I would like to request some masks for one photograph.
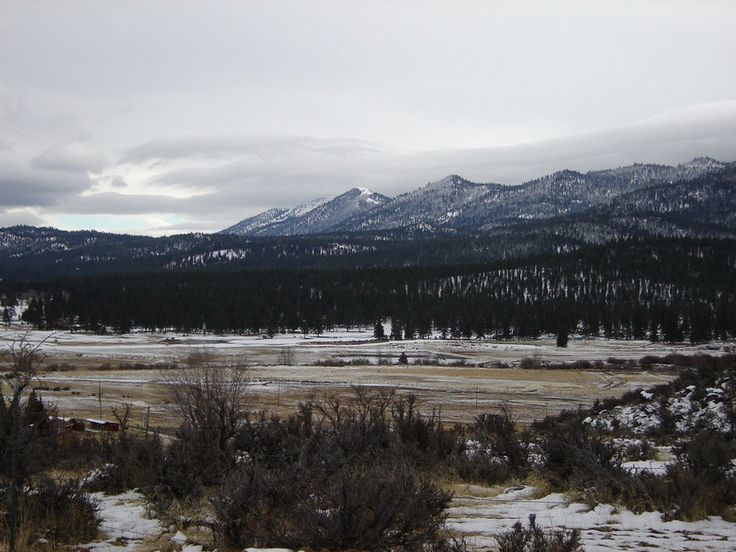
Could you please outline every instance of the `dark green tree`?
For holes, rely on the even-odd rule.
[[[386,336],[382,322],[379,320],[375,322],[374,327],[373,335],[374,339],[379,340],[385,340]]]

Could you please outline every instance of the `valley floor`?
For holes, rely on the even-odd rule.
[[[522,423],[577,405],[670,381],[676,374],[653,367],[643,371],[638,364],[613,364],[650,355],[718,353],[730,349],[731,345],[713,344],[696,346],[653,344],[643,341],[621,341],[602,339],[572,339],[567,349],[556,348],[553,337],[526,341],[435,340],[374,341],[370,329],[326,333],[322,336],[282,335],[267,340],[260,336],[155,334],[145,333],[103,336],[32,331],[25,336],[33,343],[41,343],[47,366],[58,364],[62,369],[42,374],[37,384],[45,399],[58,407],[60,415],[71,417],[109,417],[110,408],[124,401],[133,407],[132,428],[142,428],[144,411],[150,407],[150,425],[165,432],[176,423],[168,406],[168,374],[157,366],[183,359],[191,352],[205,350],[215,354],[220,361],[248,366],[253,408],[287,412],[311,394],[351,394],[353,385],[416,394],[423,405],[440,410],[445,421],[469,422],[480,412],[498,409],[504,403]],[[591,366],[584,369],[544,370],[544,363],[591,361]],[[23,329],[0,330],[0,351],[7,351]],[[410,365],[397,365],[400,353],[406,353]],[[520,368],[523,361],[538,368]]]
[[[671,381],[677,373],[653,365],[644,369],[635,361],[646,355],[721,353],[733,351],[733,344],[715,343],[701,346],[652,344],[648,342],[574,338],[566,349],[557,348],[552,337],[531,341],[425,340],[375,342],[369,329],[331,332],[319,337],[290,335],[276,337],[158,334],[139,333],[110,336],[41,332],[14,328],[0,330],[0,351],[5,352],[22,333],[47,355],[45,366],[58,365],[56,371],[44,372],[34,385],[62,416],[111,418],[111,407],[124,402],[132,406],[131,429],[142,430],[146,413],[150,411],[149,427],[166,435],[178,424],[169,402],[169,379],[162,363],[179,361],[193,351],[208,350],[221,362],[247,365],[250,375],[252,408],[291,413],[295,405],[313,393],[350,394],[352,385],[417,394],[424,410],[435,408],[450,422],[468,422],[481,412],[494,411],[506,404],[521,423],[579,405],[589,405],[595,400]],[[586,552],[657,548],[669,550],[733,550],[736,546],[736,526],[716,516],[700,522],[665,522],[657,511],[638,515],[603,503],[592,509],[561,494],[544,494],[530,486],[501,489],[458,484],[448,515],[447,529],[467,538],[472,550],[486,550],[494,544],[493,536],[533,514],[541,527],[581,528]],[[84,546],[92,550],[144,550],[166,545],[175,532],[148,518],[142,496],[133,491],[115,496],[94,495],[101,505],[103,540]],[[544,363],[584,361],[592,362],[587,368],[544,369]],[[409,365],[396,364],[402,351],[408,356]],[[521,368],[524,359],[532,359],[534,369]],[[193,543],[190,552],[199,550]]]

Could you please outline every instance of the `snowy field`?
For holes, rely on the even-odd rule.
[[[585,552],[658,549],[672,551],[730,551],[736,549],[736,532],[733,524],[718,517],[696,522],[664,521],[658,512],[636,514],[625,509],[603,504],[594,508],[569,500],[565,495],[556,493],[537,498],[537,489],[528,486],[511,488],[489,498],[485,488],[469,485],[459,489],[448,512],[447,528],[455,534],[466,539],[471,550],[490,550],[495,544],[494,536],[512,527],[518,520],[526,525],[530,514],[534,514],[536,523],[543,528],[580,529]],[[104,536],[100,541],[80,547],[96,552],[129,551],[151,548],[152,542],[171,541],[185,552],[201,552],[202,548],[196,544],[196,540],[179,532],[172,535],[156,520],[148,517],[141,495],[131,491],[120,495],[106,496],[99,493],[92,494],[100,505],[101,527]],[[247,549],[254,552],[260,549]]]
[[[636,514],[623,508],[601,504],[592,509],[584,504],[572,502],[563,494],[552,494],[539,498],[533,498],[539,493],[532,487],[511,488],[494,497],[475,496],[471,493],[456,497],[449,511],[448,528],[465,537],[472,548],[486,550],[496,544],[493,536],[510,528],[518,521],[527,526],[529,514],[534,514],[536,524],[543,528],[581,529],[582,542],[586,552],[602,552],[657,549],[672,551],[732,551],[736,549],[736,525],[717,517],[695,522],[663,521],[660,512],[650,512]]]
[[[553,336],[533,340],[509,341],[477,340],[458,340],[433,338],[404,341],[377,342],[372,339],[373,328],[355,328],[348,330],[326,332],[322,335],[278,334],[271,338],[259,335],[236,335],[153,333],[133,333],[118,335],[97,335],[63,332],[48,332],[15,327],[0,329],[0,350],[6,349],[23,334],[32,343],[43,344],[43,351],[57,358],[84,358],[138,361],[161,360],[181,357],[194,350],[209,349],[225,356],[243,357],[246,362],[254,363],[278,360],[286,350],[293,354],[295,364],[309,364],[332,357],[378,358],[383,355],[396,357],[403,351],[415,359],[462,360],[475,363],[517,363],[528,357],[547,362],[567,362],[579,360],[638,359],[646,355],[665,355],[670,353],[693,354],[704,352],[716,354],[731,346],[718,343],[694,346],[687,344],[652,344],[647,341],[626,341],[601,338],[571,339],[568,348],[557,348]]]
[[[523,358],[539,362],[606,361],[610,358],[635,360],[647,355],[721,353],[732,348],[732,344],[682,345],[674,346],[637,341],[620,341],[601,339],[572,339],[568,348],[556,348],[553,337],[524,341],[438,340],[434,339],[376,343],[369,328],[328,332],[323,335],[278,335],[270,340],[261,336],[219,335],[185,335],[169,333],[137,333],[104,336],[33,331],[26,333],[30,342],[40,344],[47,357],[46,364],[68,364],[71,370],[44,373],[38,380],[45,399],[56,405],[63,416],[105,417],[115,405],[125,401],[133,407],[132,427],[142,427],[143,411],[150,407],[151,423],[164,431],[172,425],[165,372],[157,369],[133,370],[126,368],[135,363],[156,365],[180,360],[193,351],[209,350],[223,362],[249,366],[252,408],[289,412],[310,394],[351,394],[353,385],[416,394],[427,409],[437,408],[448,421],[470,421],[479,412],[496,410],[505,403],[522,422],[582,404],[589,405],[594,399],[617,396],[631,389],[645,388],[672,380],[674,373],[659,370],[643,371],[639,369],[573,370],[520,369]],[[0,330],[0,351],[6,351],[23,332],[20,328]],[[410,366],[396,365],[402,351],[408,356]]]

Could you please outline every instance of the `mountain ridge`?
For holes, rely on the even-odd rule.
[[[282,210],[274,213],[280,220],[274,220],[272,209],[246,219],[220,232],[251,236],[278,236],[320,234],[334,232],[387,230],[414,225],[426,225],[456,229],[480,229],[503,219],[545,219],[586,210],[611,201],[620,195],[646,188],[689,180],[724,170],[728,164],[706,157],[698,157],[675,166],[637,163],[632,165],[583,173],[568,169],[559,171],[516,185],[506,185],[495,183],[476,183],[454,174],[392,198],[368,191],[381,199],[373,204],[364,204],[358,209],[349,209],[340,205],[340,199],[360,188],[354,188],[313,208],[305,209],[299,216],[289,215]]]
[[[606,171],[586,180],[582,172],[564,171],[540,178],[525,187],[506,188],[497,184],[475,184],[454,175],[393,199],[356,187],[336,198],[291,211],[298,215],[286,220],[280,213],[267,215],[280,219],[267,228],[276,235],[197,234],[182,234],[157,238],[90,231],[74,231],[18,226],[0,229],[0,278],[26,278],[71,277],[98,274],[149,271],[320,268],[349,268],[474,263],[567,252],[589,245],[598,245],[621,240],[660,239],[736,239],[736,163],[712,162],[676,167],[640,165]],[[381,218],[397,213],[401,218],[391,227],[381,223]],[[313,227],[322,223],[321,234],[298,234],[303,227]],[[278,235],[281,224],[288,224],[292,235]],[[703,173],[697,178],[672,182],[678,177]],[[456,206],[456,211],[447,211],[446,201]],[[427,211],[411,212],[425,203]]]

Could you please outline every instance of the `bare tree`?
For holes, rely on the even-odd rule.
[[[247,380],[245,367],[237,365],[223,365],[217,362],[215,355],[207,350],[190,353],[181,366],[171,371],[167,371],[166,375],[173,384],[173,401],[181,417],[182,424],[188,427],[200,439],[213,443],[221,453],[225,453],[229,442],[236,434],[239,427],[248,417],[247,400]]]
[[[117,421],[120,427],[121,432],[123,433],[127,430],[131,413],[131,405],[128,403],[122,403],[111,408],[111,412]]]
[[[0,409],[3,413],[6,436],[5,450],[2,451],[3,463],[7,468],[8,484],[8,551],[14,552],[16,548],[20,518],[20,507],[22,494],[27,475],[26,456],[29,449],[32,434],[24,427],[21,401],[25,390],[36,376],[45,357],[40,350],[47,338],[36,344],[30,342],[25,334],[14,340],[9,349],[8,360],[1,369],[11,384],[10,403],[6,405],[0,389]]]

